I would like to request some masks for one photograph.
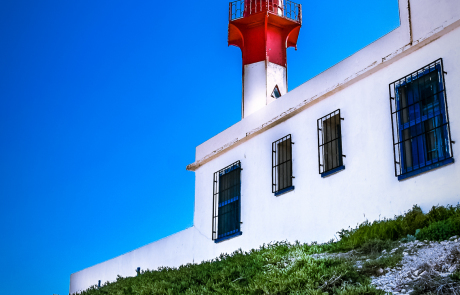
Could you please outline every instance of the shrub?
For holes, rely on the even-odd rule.
[[[372,222],[366,221],[355,228],[339,231],[340,240],[335,247],[331,247],[332,251],[346,251],[362,247],[367,242],[373,240],[387,240],[396,241],[404,238],[406,242],[413,236],[419,239],[416,233],[417,229],[424,229],[432,224],[450,219],[460,218],[460,205],[443,207],[444,206],[433,206],[427,214],[424,214],[419,206],[414,205],[412,209],[402,215],[396,216],[392,219],[385,219]]]
[[[334,295],[381,295],[386,294],[384,291],[376,289],[376,287],[371,285],[355,286],[344,285],[346,286],[339,288],[335,288],[333,292]]]
[[[215,260],[202,262],[201,264],[189,264],[176,268],[161,268],[153,271],[145,270],[138,277],[123,278],[119,277],[115,283],[106,284],[100,288],[93,287],[80,294],[85,295],[91,295],[112,294],[116,295],[153,294],[322,294],[327,292],[331,294],[351,294],[352,290],[356,290],[357,294],[384,294],[370,286],[370,280],[365,276],[357,271],[351,261],[336,258],[314,259],[307,252],[316,251],[320,248],[328,246],[315,244],[309,245],[291,244],[284,242],[267,245],[263,245],[260,249],[244,252],[240,250],[228,255],[222,255]]]
[[[408,233],[407,237],[401,239],[401,242],[406,243],[416,241],[416,237],[413,235],[409,235]],[[415,234],[418,234],[416,233],[420,230],[418,229],[417,229]]]
[[[358,250],[360,253],[365,254],[376,254],[380,253],[384,250],[388,251],[392,249],[396,246],[394,242],[390,240],[371,239],[366,241],[365,241]]]
[[[416,236],[418,240],[423,240],[440,241],[445,240],[455,235],[460,235],[460,217],[452,217],[448,219],[435,222],[417,232]]]
[[[427,218],[429,223],[432,223],[444,220],[455,217],[460,217],[460,206],[458,205],[456,206],[449,206],[445,207],[441,206],[433,206],[432,208],[426,215]],[[426,226],[429,224],[425,225]],[[421,228],[423,227],[418,227]]]
[[[431,274],[423,280],[417,280],[413,287],[414,291],[410,294],[416,295],[437,294],[458,294],[458,290],[460,289],[460,284],[448,277],[441,277],[435,274]]]
[[[366,221],[355,228],[339,231],[340,240],[336,242],[307,244],[280,242],[262,246],[257,250],[246,252],[239,250],[231,254],[224,254],[211,261],[205,261],[200,264],[189,264],[176,268],[163,267],[156,270],[142,271],[138,276],[125,278],[118,277],[116,282],[104,284],[100,289],[94,286],[80,294],[85,295],[100,295],[104,294],[117,295],[191,294],[314,294],[321,295],[325,293],[339,295],[372,294],[385,294],[371,285],[368,276],[381,274],[379,269],[396,266],[402,259],[401,251],[388,256],[365,262],[360,270],[356,269],[352,260],[334,258],[322,259],[314,259],[309,255],[327,252],[337,252],[355,250],[363,254],[376,256],[384,250],[393,249],[397,240],[408,242],[415,239],[441,240],[460,234],[460,204],[455,207],[435,206],[425,215],[419,207],[415,206],[404,214],[393,218],[370,222]],[[460,276],[458,271],[449,278],[437,279],[421,283],[413,289],[417,292],[429,292],[437,288],[458,287]]]
[[[457,271],[450,275],[450,278],[455,281],[460,282],[460,270],[457,270]]]
[[[383,269],[388,268],[392,268],[400,264],[401,261],[404,256],[400,250],[399,252],[394,254],[394,255],[383,256],[376,259],[367,261],[362,265],[362,270],[361,268],[360,273],[365,275],[368,276],[377,276],[385,274],[379,270],[381,269],[383,272]]]

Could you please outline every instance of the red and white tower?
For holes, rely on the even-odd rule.
[[[230,3],[228,39],[228,44],[236,46],[242,50],[243,68],[243,84],[242,117],[248,116],[287,92],[287,66],[286,51],[288,47],[296,47],[301,24],[301,5],[287,0],[238,0]]]

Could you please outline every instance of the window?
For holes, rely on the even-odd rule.
[[[273,90],[271,96],[276,99],[280,97],[281,97],[281,95],[280,91],[278,87],[278,85],[276,85]]]
[[[272,143],[272,191],[276,196],[284,193],[294,189],[292,185],[292,178],[294,178],[292,175],[292,144],[294,144],[291,140],[291,135],[288,135]]]
[[[342,119],[340,113],[340,109],[339,109],[317,120],[318,136],[318,148],[319,172],[323,178],[339,171],[345,169],[342,158],[345,157],[342,153],[341,124]]]
[[[216,243],[230,238],[242,234],[240,230],[240,216],[241,194],[241,186],[240,175],[242,170],[240,160],[214,173],[213,196],[213,208],[212,231],[212,238]]]
[[[392,120],[393,142],[395,169],[395,175],[401,180],[437,167],[453,162],[452,145],[450,138],[450,130],[444,78],[443,63],[440,59],[390,84],[390,100]]]

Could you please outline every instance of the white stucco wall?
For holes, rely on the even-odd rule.
[[[177,266],[189,262],[200,262],[237,249],[249,250],[267,242],[283,240],[307,242],[316,241],[323,242],[331,239],[338,230],[348,226],[354,226],[367,218],[373,220],[401,213],[416,204],[427,210],[433,205],[457,204],[460,200],[460,164],[454,163],[403,181],[398,181],[394,174],[390,109],[388,89],[390,83],[442,57],[445,69],[448,73],[445,77],[452,138],[458,142],[460,137],[460,71],[460,7],[457,0],[443,0],[439,1],[411,0],[412,24],[412,39],[410,35],[407,0],[400,0],[401,27],[392,32],[340,63],[278,99],[247,116],[241,121],[197,147],[195,163],[188,167],[196,172],[194,226],[164,239],[71,275],[70,293],[81,290],[102,281],[114,281],[117,275],[133,276],[137,267],[155,269],[160,266]],[[211,180],[213,173],[238,160],[242,163],[241,212],[241,236],[216,244],[211,239],[211,217],[213,188]],[[343,117],[342,136],[345,170],[326,178],[321,178],[318,172],[317,119],[339,108]],[[271,143],[290,133],[293,141],[293,170],[295,190],[275,198],[271,191]],[[426,16],[431,13],[437,14],[436,21],[426,21]],[[460,152],[459,143],[453,145],[454,159]]]
[[[115,258],[80,271],[71,275],[70,284],[70,293],[74,293],[85,289],[93,285],[97,285],[99,280],[103,283],[110,281],[114,281],[118,275],[125,277],[136,275],[136,270],[139,266],[142,270],[151,269],[156,269],[162,266],[177,267],[181,265],[194,262],[195,257],[194,253],[200,253],[206,250],[206,246],[210,243],[195,227],[191,227],[182,231],[145,246],[137,249]]]
[[[460,18],[460,2],[457,0],[410,0],[410,4],[412,15],[414,16],[412,19],[413,39],[417,40],[438,29],[446,22],[451,22]]]
[[[210,175],[214,172],[237,160],[242,162],[242,230],[244,234],[236,239],[242,245],[258,245],[262,236],[265,241],[284,239],[310,241],[314,240],[325,241],[333,237],[334,233],[345,225],[353,225],[364,220],[363,213],[372,220],[381,216],[390,217],[418,203],[425,209],[437,204],[457,204],[460,200],[460,186],[456,180],[460,178],[460,166],[453,164],[401,182],[394,176],[391,124],[388,90],[388,84],[441,57],[444,61],[445,69],[449,74],[445,76],[453,141],[460,136],[460,122],[457,118],[460,113],[458,78],[460,74],[460,54],[457,48],[460,38],[460,30],[458,29],[393,64],[311,106],[280,124],[252,138],[197,169],[195,217],[195,226],[210,235],[211,224],[209,203],[212,195],[212,187],[209,183]],[[342,124],[344,161],[347,169],[323,180],[318,173],[318,158],[316,119],[339,108],[345,120]],[[271,142],[292,133],[293,147],[293,170],[295,191],[276,198],[271,192]],[[454,155],[458,155],[458,145],[453,145]],[[280,99],[292,98],[294,91]],[[324,218],[330,219],[325,224]],[[278,102],[266,107],[275,106]]]
[[[212,187],[209,180],[214,172],[238,160],[242,163],[242,227],[243,235],[234,239],[235,243],[246,248],[256,247],[264,242],[287,239],[293,241],[297,239],[306,242],[317,240],[323,242],[333,238],[335,233],[343,227],[364,221],[363,213],[371,220],[381,217],[390,217],[419,203],[425,211],[435,204],[457,204],[460,200],[460,186],[456,180],[460,178],[460,166],[455,163],[404,181],[398,181],[394,174],[391,123],[388,87],[390,83],[442,57],[447,72],[446,79],[447,95],[453,140],[460,136],[460,122],[455,114],[460,114],[460,87],[456,81],[460,76],[460,54],[454,45],[459,43],[460,33],[458,29],[393,64],[342,90],[310,106],[296,115],[237,146],[197,169],[196,176],[195,226],[210,236],[211,232],[210,206]],[[318,154],[316,120],[340,107],[344,119],[342,123],[343,153],[347,156],[344,160],[345,170],[324,179],[318,174]],[[293,170],[295,191],[276,197],[271,193],[271,143],[290,133],[294,142],[293,151]],[[290,99],[294,94],[302,95],[302,91],[294,91],[279,99]],[[459,155],[458,145],[453,145],[454,155]],[[275,106],[279,100],[266,107]]]

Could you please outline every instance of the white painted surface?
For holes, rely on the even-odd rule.
[[[145,246],[137,249],[115,258],[91,267],[71,275],[70,284],[70,293],[78,292],[87,288],[92,285],[96,285],[100,279],[102,283],[109,281],[114,281],[119,274],[124,277],[131,276],[135,276],[137,267],[141,267],[142,270],[150,269],[156,269],[162,266],[176,267],[188,263],[192,263],[194,258],[195,246],[205,247],[209,242],[197,231],[195,227],[191,227],[182,231]]]
[[[280,91],[280,94],[283,95],[287,93],[287,72],[285,67],[269,62],[267,65],[267,90],[266,88],[267,96],[267,105],[277,99],[271,96],[275,87],[277,85]]]
[[[243,89],[243,118],[248,116],[261,109],[276,99],[271,97],[274,88],[277,84],[282,96],[287,92],[287,77],[286,68],[270,62],[262,61],[244,66]]]
[[[411,0],[410,3],[411,11],[413,16],[412,20],[412,24],[414,39],[415,40],[422,38],[431,32],[439,28],[446,22],[450,22],[454,20],[458,20],[460,17],[460,0]]]
[[[279,16],[283,16],[283,11],[282,7],[284,7],[283,0],[278,0],[278,5],[279,9],[278,7],[277,12]]]
[[[373,43],[359,52],[259,110],[223,132],[197,147],[196,160],[207,159],[199,165],[192,165],[196,175],[194,226],[176,234],[126,254],[71,275],[70,291],[74,292],[96,284],[98,280],[113,281],[118,274],[125,276],[135,275],[136,267],[155,269],[160,266],[171,266],[211,259],[224,252],[231,252],[239,248],[249,250],[267,242],[283,240],[307,242],[316,241],[323,242],[331,239],[338,230],[365,221],[363,214],[370,220],[399,214],[416,204],[427,210],[433,205],[457,204],[460,200],[460,166],[457,162],[400,182],[394,174],[391,125],[388,84],[441,57],[448,75],[445,76],[452,137],[458,143],[460,136],[460,71],[460,14],[458,10],[458,0],[446,1],[411,0],[414,37],[411,47],[407,14],[407,0],[400,2],[401,27]],[[211,239],[212,173],[238,160],[242,162],[241,222],[243,235],[216,245]],[[345,170],[324,179],[318,173],[318,158],[316,120],[339,108],[345,120],[342,124],[343,151],[347,156],[344,160]],[[271,193],[271,142],[292,133],[293,145],[293,169],[295,190],[278,197]],[[431,12],[439,13],[436,22],[418,21]],[[459,143],[453,145],[454,157],[460,153]],[[214,152],[215,157],[205,158]]]
[[[460,29],[456,29],[437,40],[373,74],[315,103],[283,122],[245,141],[196,169],[195,227],[211,238],[211,206],[213,190],[211,179],[213,173],[240,159],[242,166],[242,236],[215,246],[230,251],[238,247],[247,250],[268,242],[283,240],[307,242],[315,241],[324,242],[334,237],[335,233],[344,227],[353,226],[365,220],[364,215],[371,220],[402,213],[417,203],[426,211],[433,205],[457,204],[460,199],[460,166],[455,163],[400,182],[395,176],[388,88],[390,83],[442,57],[447,72],[446,83],[453,141],[460,137],[460,120],[456,119],[460,113],[460,85],[456,82],[460,76],[460,54],[457,49],[460,39]],[[340,107],[344,119],[342,127],[343,152],[348,156],[344,159],[345,170],[324,179],[318,174],[318,156],[316,120]],[[276,198],[271,191],[271,143],[290,133],[294,142],[293,151],[293,170],[295,190]],[[302,95],[302,91],[292,91],[265,108],[275,108],[283,99],[290,100]],[[458,145],[453,145],[455,156],[460,152]],[[236,134],[228,137],[234,138]]]
[[[258,62],[244,66],[243,89],[243,117],[246,117],[262,108],[266,105],[266,98],[267,94],[266,90],[267,86],[267,79],[265,61]]]

